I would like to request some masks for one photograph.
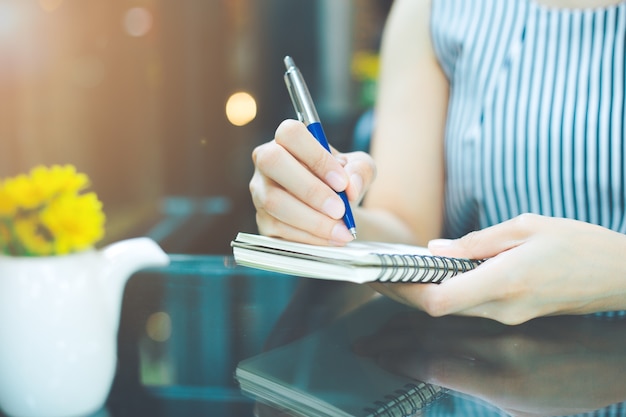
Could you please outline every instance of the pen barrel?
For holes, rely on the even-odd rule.
[[[310,132],[323,147],[329,152],[331,152],[330,146],[328,142],[321,123],[318,122],[314,122],[307,125],[307,128]]]
[[[286,56],[284,62],[287,70],[284,75],[284,79],[290,96],[299,120],[303,122],[309,131],[316,139],[328,152],[332,154],[332,152],[309,92],[302,76],[291,57]],[[354,220],[350,205],[345,190],[337,193],[345,204],[344,222],[355,239],[356,237],[356,229]]]
[[[356,227],[350,204],[346,193],[344,192],[337,193],[344,203],[345,207],[345,213],[343,217],[343,220],[349,230],[352,232],[356,230]]]
[[[328,142],[325,135],[322,125],[319,122],[315,122],[308,125],[307,128],[310,132],[323,147],[330,153],[332,153]],[[343,219],[346,225],[352,233],[356,228],[350,204],[347,196],[345,192],[342,191],[337,193],[340,197],[344,203],[345,207],[345,213]]]

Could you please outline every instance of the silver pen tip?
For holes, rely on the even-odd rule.
[[[295,63],[293,59],[289,56],[285,56],[284,61],[284,62],[286,69],[291,69],[289,68],[295,67]]]
[[[356,230],[355,228],[350,228],[350,232],[355,240],[357,239],[357,235]]]

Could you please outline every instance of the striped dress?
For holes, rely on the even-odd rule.
[[[431,27],[434,47],[451,87],[445,143],[447,168],[446,201],[446,235],[451,238],[492,225],[526,212],[581,220],[626,233],[626,115],[625,94],[626,2],[603,8],[579,10],[546,8],[530,0],[433,0]]]
[[[450,94],[445,140],[446,165],[445,237],[455,238],[525,213],[578,219],[626,234],[626,0],[613,6],[585,9],[550,8],[528,0],[433,0],[431,26],[434,49],[450,84]],[[613,312],[603,316],[626,316],[626,312]]]

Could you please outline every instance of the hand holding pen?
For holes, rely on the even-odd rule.
[[[316,109],[312,100],[307,86],[299,70],[291,57],[287,56],[284,61],[287,70],[284,76],[285,82],[295,109],[299,120],[305,124],[307,128],[320,144],[330,153],[332,153]],[[344,204],[345,208],[343,219],[352,236],[356,239],[356,227],[347,195],[343,190],[338,193]]]
[[[305,125],[306,121],[285,120],[277,128],[274,139],[255,148],[252,155],[255,168],[255,172],[250,182],[250,191],[256,210],[256,219],[259,233],[295,241],[323,245],[343,245],[354,239],[343,219],[346,212],[346,204],[338,193],[343,192],[355,205],[364,195],[375,175],[375,167],[372,158],[363,152],[340,153],[335,151],[334,155],[318,141]]]

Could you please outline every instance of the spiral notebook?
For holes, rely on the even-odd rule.
[[[319,246],[293,242],[255,234],[239,233],[231,243],[236,264],[250,267],[304,277],[355,282],[362,283],[375,281],[392,282],[440,283],[448,278],[472,269],[481,264],[480,260],[434,256],[426,248],[401,244],[365,241],[354,241],[342,247]]]
[[[291,414],[312,417],[392,417],[417,416],[447,392],[444,388],[389,372],[378,365],[373,359],[355,354],[351,347],[359,337],[371,334],[395,314],[411,309],[387,298],[380,297],[317,332],[289,344],[241,361],[236,368],[235,376],[243,393],[278,410],[287,411]]]

